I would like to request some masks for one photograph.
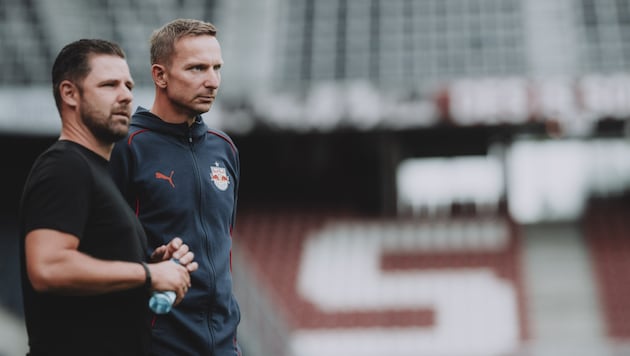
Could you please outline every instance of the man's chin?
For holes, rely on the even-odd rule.
[[[121,131],[116,133],[111,137],[116,141],[118,141],[123,139],[127,136],[128,132],[128,130],[123,130],[125,131]]]
[[[115,133],[111,133],[110,135],[103,137],[103,141],[110,143],[115,143],[123,139],[127,136],[127,132],[123,133],[121,132],[117,132]]]
[[[212,102],[201,102],[203,103],[199,103],[193,107],[194,112],[195,112],[200,115],[201,114],[208,112],[211,108],[212,106]]]
[[[127,136],[129,130],[128,126],[121,126],[122,127],[114,128],[107,130],[99,130],[93,133],[97,139],[98,139],[102,142],[107,143],[114,143],[119,141]]]

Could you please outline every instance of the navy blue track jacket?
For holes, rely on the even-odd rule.
[[[235,222],[238,187],[240,173],[238,151],[231,139],[223,132],[209,129],[199,115],[192,126],[167,123],[140,106],[133,115],[128,137],[116,143],[111,159],[111,169],[113,177],[123,194],[142,222],[152,250],[178,236],[189,246],[200,268],[191,274],[192,286],[182,302],[166,315],[154,315],[152,337],[152,355],[240,355],[236,339],[236,330],[240,320],[240,311],[232,289],[231,262],[231,232]]]

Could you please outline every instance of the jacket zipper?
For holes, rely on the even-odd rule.
[[[199,214],[198,218],[201,223],[202,230],[204,231],[203,244],[205,251],[205,256],[209,265],[211,274],[210,276],[212,283],[212,287],[216,290],[216,271],[210,256],[211,254],[207,230],[203,218],[203,198],[202,191],[203,187],[202,183],[202,179],[196,154],[195,154],[192,134],[189,130],[188,138],[189,146],[197,182],[196,187],[199,199],[197,203],[199,208],[198,210]],[[214,340],[215,336],[212,328],[210,319],[211,315],[211,306],[207,305],[207,311],[203,313],[208,326],[210,345],[209,344],[210,349],[214,349]]]

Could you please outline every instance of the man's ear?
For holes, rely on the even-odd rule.
[[[77,106],[79,99],[79,89],[75,84],[68,80],[63,80],[59,85],[59,89],[61,100],[67,105],[73,107]]]
[[[164,66],[159,64],[153,64],[151,67],[152,78],[156,86],[160,87],[161,88],[165,88],[167,87],[168,77]]]

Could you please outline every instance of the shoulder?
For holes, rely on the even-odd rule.
[[[55,143],[48,149],[39,156],[33,165],[30,172],[27,185],[33,189],[44,190],[52,192],[59,192],[72,191],[81,188],[87,187],[86,183],[93,177],[92,171],[94,166],[90,161],[78,148],[71,145]]]
[[[49,169],[54,171],[67,172],[69,168],[84,167],[89,166],[89,160],[79,147],[72,143],[64,142],[57,142],[40,155],[37,161],[37,165],[41,168]]]
[[[130,146],[139,138],[144,134],[152,131],[147,128],[145,128],[132,125],[129,130],[129,132],[125,139],[124,139],[120,141],[115,145],[125,145]]]
[[[235,144],[232,139],[228,134],[223,131],[217,129],[207,128],[207,133],[212,136],[216,137],[224,141],[227,143],[235,154],[239,152]]]

